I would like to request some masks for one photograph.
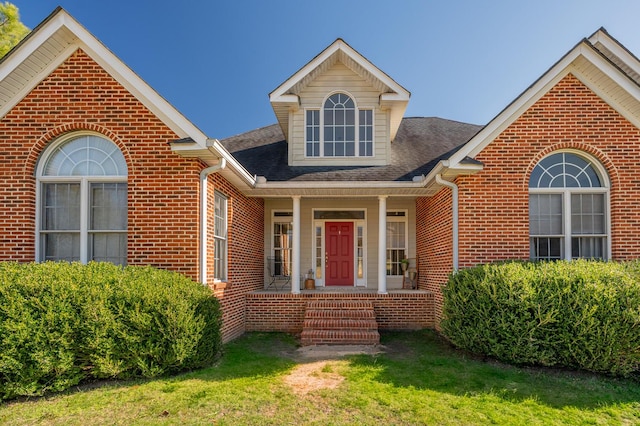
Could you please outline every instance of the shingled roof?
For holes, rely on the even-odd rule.
[[[275,124],[221,140],[224,147],[252,174],[266,177],[268,181],[411,181],[414,176],[425,175],[441,160],[448,157],[480,130],[481,126],[432,117],[403,118],[395,139],[391,145],[391,164],[383,166],[297,166],[293,167],[288,165],[287,144],[279,125]]]

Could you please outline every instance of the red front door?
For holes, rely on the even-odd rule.
[[[354,226],[353,222],[325,222],[325,230],[326,238],[325,243],[326,253],[325,257],[326,281],[326,286],[346,286],[354,284]]]

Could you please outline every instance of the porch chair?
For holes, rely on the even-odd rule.
[[[277,257],[267,257],[267,265],[269,276],[271,280],[266,288],[268,290],[273,286],[275,290],[279,290],[278,289],[277,285],[279,281],[283,283],[280,289],[282,289],[290,283],[291,277],[290,265],[286,261],[285,259]]]

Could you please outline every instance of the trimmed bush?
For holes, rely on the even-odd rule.
[[[443,291],[444,298],[442,326],[443,334],[458,347],[514,364],[570,367],[622,376],[640,373],[640,262],[624,263],[578,260],[570,262],[513,262],[483,265],[461,271],[451,276]]]
[[[176,273],[145,267],[121,267],[107,263],[60,263],[22,264],[8,262],[0,264],[0,399],[42,394],[47,391],[61,391],[86,380],[112,378],[152,377],[210,365],[219,354],[221,342],[220,329],[221,316],[218,301],[207,288]]]

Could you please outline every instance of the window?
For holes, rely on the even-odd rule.
[[[373,156],[373,109],[362,109],[358,110],[352,98],[345,93],[335,93],[326,100],[321,111],[317,109],[308,109],[305,116],[306,124],[305,140],[307,157],[352,157],[357,156],[364,157]]]
[[[530,258],[537,260],[550,260],[583,258],[604,259],[608,258],[608,230],[607,219],[608,195],[605,173],[601,172],[598,164],[578,154],[571,152],[559,152],[546,157],[538,163],[531,173],[529,185],[529,206]]]
[[[227,198],[222,194],[216,191],[214,197],[214,279],[216,280],[223,281],[227,279]]]
[[[401,261],[406,258],[407,250],[407,227],[406,212],[402,211],[387,211],[387,233],[386,237],[387,245],[386,268],[388,276],[397,276],[402,275],[402,268]]]
[[[276,275],[291,276],[293,231],[292,212],[275,211],[273,218],[273,245],[274,267],[274,271],[271,271]]]
[[[53,144],[43,155],[37,173],[38,182],[37,257],[38,261],[104,261],[124,265],[127,260],[127,167],[124,157],[116,145],[100,136],[91,134],[66,137]]]

